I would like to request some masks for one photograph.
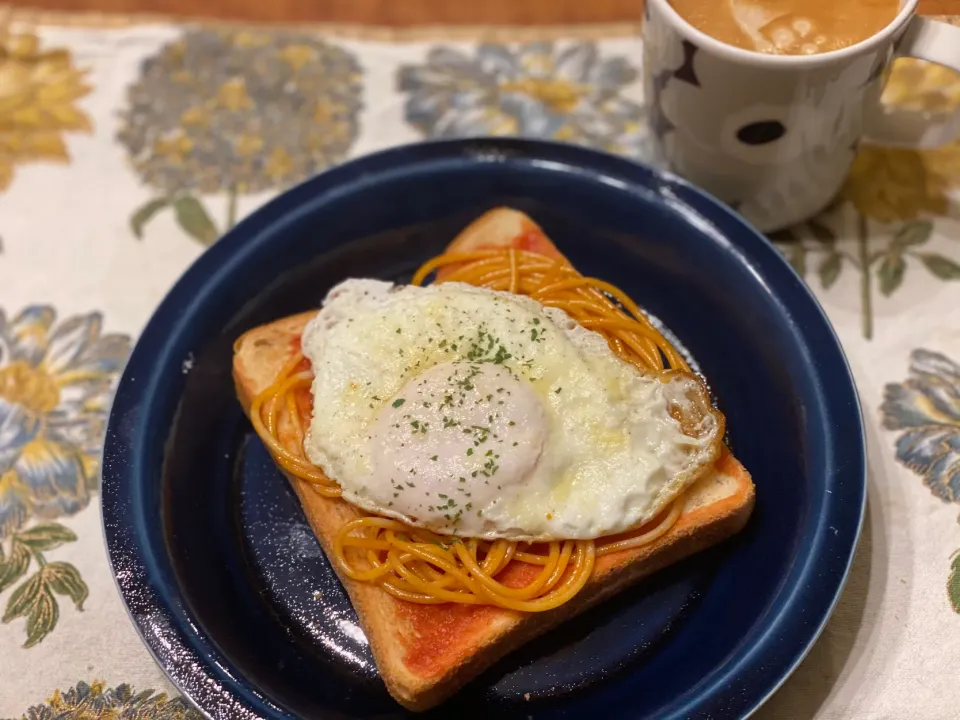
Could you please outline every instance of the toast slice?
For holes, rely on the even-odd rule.
[[[567,261],[539,226],[525,213],[510,208],[500,207],[488,211],[464,229],[447,248],[447,252],[464,253],[487,249],[500,249],[507,247],[533,252]],[[457,263],[440,268],[437,280],[442,280],[457,269]]]
[[[421,712],[438,704],[500,658],[535,637],[655,571],[728,538],[743,528],[753,508],[755,491],[749,472],[726,450],[711,471],[686,492],[686,504],[678,521],[665,535],[649,545],[599,557],[590,580],[577,596],[558,608],[540,613],[525,613],[484,606],[447,604],[421,605],[399,600],[374,585],[339,577],[349,595],[369,641],[378,668],[390,694],[407,709]],[[299,352],[300,334],[314,312],[288,317],[248,331],[235,342],[233,372],[238,396],[246,412],[253,397],[273,383],[280,370]],[[462,252],[482,248],[511,246],[560,255],[531,219],[516,211],[496,209],[474,222],[448,249]],[[308,520],[328,556],[339,528],[363,513],[340,498],[326,498],[313,491],[309,483],[287,474]],[[291,442],[292,427],[281,417],[278,429],[280,442]]]

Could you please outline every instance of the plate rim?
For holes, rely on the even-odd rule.
[[[443,159],[468,163],[508,161],[516,155],[525,159],[561,157],[568,168],[600,179],[611,176],[605,167],[618,166],[633,179],[615,181],[646,189],[636,173],[658,180],[658,190],[676,190],[699,208],[715,214],[760,241],[797,282],[833,344],[841,362],[833,371],[839,371],[845,390],[851,391],[850,418],[859,441],[854,474],[859,498],[856,509],[856,525],[844,550],[847,556],[829,603],[811,630],[793,630],[804,637],[790,653],[794,660],[783,664],[774,683],[756,695],[743,717],[751,717],[786,681],[808,654],[833,614],[848,579],[862,531],[866,511],[868,478],[866,438],[862,407],[851,367],[838,335],[814,293],[767,238],[716,198],[672,173],[635,160],[576,145],[545,140],[482,137],[431,141],[396,146],[367,154],[331,168],[279,194],[250,214],[197,258],[183,272],[151,314],[138,337],[116,389],[101,453],[101,527],[113,579],[126,611],[140,638],[166,676],[205,717],[215,717],[199,697],[200,693],[171,667],[158,646],[172,644],[182,657],[196,656],[192,672],[206,675],[205,684],[215,683],[220,699],[235,704],[230,717],[271,718],[295,717],[263,696],[245,676],[233,677],[215,658],[220,655],[200,628],[189,622],[190,614],[176,588],[171,595],[155,585],[135,522],[129,523],[130,539],[119,532],[124,517],[135,516],[134,501],[143,470],[136,467],[137,444],[121,426],[135,414],[137,427],[148,420],[136,409],[143,402],[126,398],[142,369],[157,365],[156,358],[141,358],[146,345],[155,341],[160,319],[192,280],[207,286],[216,275],[228,274],[232,264],[243,259],[242,248],[251,246],[259,235],[298,211],[303,203],[295,200],[315,185],[341,178],[344,189],[368,183],[394,170],[420,162]],[[743,672],[743,664],[762,642],[760,636],[741,661],[674,710],[679,716],[695,712],[704,699],[715,697],[719,689]],[[201,653],[182,638],[184,619],[195,628],[195,640],[205,647]],[[164,622],[148,628],[131,606],[143,607],[150,617]],[[173,338],[178,322],[161,329]],[[814,543],[823,532],[819,523],[810,541]],[[242,685],[243,694],[233,693],[228,685]],[[333,188],[325,192],[333,197],[340,192]],[[809,551],[805,566],[816,555]]]

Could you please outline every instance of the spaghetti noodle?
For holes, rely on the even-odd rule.
[[[447,603],[490,605],[526,612],[538,612],[558,607],[576,595],[590,578],[597,557],[650,544],[668,532],[682,513],[682,496],[644,528],[613,538],[526,543],[503,540],[488,541],[443,536],[384,517],[364,515],[342,525],[332,547],[333,560],[347,577],[357,581],[375,583],[397,598],[421,604]],[[602,334],[618,357],[646,372],[689,369],[685,361],[629,297],[611,284],[582,276],[564,260],[512,248],[440,255],[422,266],[411,281],[418,286],[437,270],[437,282],[453,281],[530,296],[545,306],[560,308],[581,325]],[[297,398],[308,392],[313,377],[300,351],[280,372],[274,383],[254,398],[249,411],[254,427],[277,462],[288,473],[303,480],[322,497],[340,497],[340,487],[307,459],[303,451],[304,413]],[[281,442],[281,422],[288,431]]]

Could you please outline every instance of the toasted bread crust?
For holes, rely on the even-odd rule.
[[[390,694],[411,711],[425,710],[437,705],[494,662],[525,643],[647,575],[717,543],[741,530],[754,506],[755,488],[747,470],[726,450],[712,471],[686,492],[687,507],[670,531],[650,545],[597,558],[592,578],[578,595],[558,608],[546,612],[529,614],[492,607],[452,605],[417,605],[396,599],[375,585],[353,581],[338,572],[367,635],[378,668]],[[285,318],[249,331],[235,343],[233,371],[238,396],[246,412],[253,397],[271,384],[281,370],[299,350],[299,338],[313,312]],[[565,259],[537,224],[520,211],[496,207],[472,223],[447,247],[449,252],[468,252],[482,249],[511,247]],[[343,500],[326,498],[313,491],[309,483],[286,474],[323,549],[329,556],[339,527],[362,514]],[[440,279],[453,268],[449,266],[439,272]],[[279,430],[282,439],[285,429],[282,421]]]

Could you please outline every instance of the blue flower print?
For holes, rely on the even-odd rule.
[[[431,48],[424,65],[402,66],[398,73],[398,89],[408,95],[405,107],[405,120],[427,137],[523,136],[573,142],[634,157],[647,157],[649,140],[644,107],[624,96],[623,91],[637,79],[637,70],[625,57],[602,58],[594,42],[581,42],[561,46],[547,41],[520,45],[482,44],[472,54],[446,46]]]
[[[903,464],[920,475],[924,483],[937,497],[946,502],[960,502],[960,366],[943,354],[918,348],[911,355],[910,376],[905,382],[887,384],[881,410],[885,429],[903,431],[896,443],[896,457]]]
[[[127,335],[101,334],[102,319],[99,313],[77,316],[58,323],[52,306],[29,306],[11,320],[0,310],[0,541],[14,534],[31,518],[51,519],[73,514],[86,506],[99,480],[99,457],[111,393],[131,347]]]

